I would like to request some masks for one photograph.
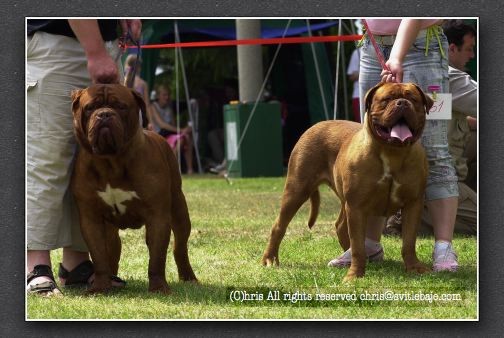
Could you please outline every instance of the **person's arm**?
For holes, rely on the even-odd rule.
[[[88,71],[93,83],[119,83],[119,78],[118,70],[116,64],[107,51],[102,37],[99,28],[97,20],[93,19],[69,19],[68,21],[70,26],[78,39],[85,52],[88,63]]]
[[[144,101],[146,104],[149,103],[149,94],[147,82],[142,79],[137,75],[137,77],[141,84],[142,89],[143,87],[143,92],[142,94]]]
[[[147,129],[149,130],[153,130],[152,123],[152,114],[151,110],[154,109],[150,103],[150,101],[148,91],[148,86],[146,82],[143,79],[139,78],[142,84],[143,92],[142,96],[146,105],[146,114],[148,121]]]
[[[475,131],[477,128],[477,118],[470,116],[468,116],[466,117],[468,125],[470,129],[471,130]]]
[[[359,66],[360,58],[358,49],[355,49],[352,54],[350,60],[347,70],[347,74],[350,80],[354,82],[359,80]]]
[[[403,69],[402,64],[406,55],[416,38],[421,28],[422,19],[403,19],[400,24],[394,44],[391,51],[390,56],[386,63],[390,71],[386,70],[382,71],[382,82],[402,82],[403,78]]]
[[[162,119],[154,105],[152,105],[151,113],[152,119],[153,117],[153,122],[155,122],[161,129],[165,129],[169,131],[175,132],[177,131],[176,127],[175,127],[170,124],[166,122]]]
[[[465,114],[467,116],[477,117],[477,82],[472,79],[468,74],[457,69],[450,67],[449,70],[449,82],[450,92],[452,95],[452,110]]]
[[[349,79],[353,82],[358,81],[359,77],[359,72],[356,72],[352,73],[348,75]]]

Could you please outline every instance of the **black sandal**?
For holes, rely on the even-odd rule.
[[[27,285],[34,279],[38,277],[48,277],[52,280],[40,283],[33,285],[29,285],[29,288],[26,290],[30,293],[45,295],[51,293],[55,293],[56,289],[60,293],[62,292],[58,288],[53,274],[50,266],[46,265],[36,265],[33,269],[27,276]]]
[[[66,270],[61,263],[59,264],[58,277],[66,280],[64,286],[84,286],[88,285],[88,279],[92,276],[94,272],[94,268],[92,262],[89,260],[83,262],[76,267],[71,271]]]
[[[66,270],[60,262],[59,266],[58,277],[65,279],[65,286],[86,286],[91,284],[87,283],[94,272],[94,267],[91,261],[87,260],[80,264],[71,271]],[[125,281],[115,275],[111,276],[112,281],[122,284],[120,287],[127,285]]]

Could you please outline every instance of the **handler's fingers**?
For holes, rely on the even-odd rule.
[[[382,77],[386,76],[392,73],[391,72],[390,70],[383,69],[380,75]]]
[[[391,82],[390,79],[392,75],[392,74],[390,70],[384,70],[386,69],[382,70],[381,75],[380,73],[381,78],[381,82]]]
[[[140,40],[141,35],[141,31],[142,25],[141,20],[137,19],[121,19],[120,22],[121,27],[123,34],[127,34],[128,30],[131,32],[131,37],[136,41]]]
[[[401,70],[399,73],[398,71],[395,75],[395,81],[393,82],[402,83],[403,79],[403,73]]]
[[[141,32],[142,26],[141,20],[137,19],[132,19],[134,20],[128,20],[130,29],[131,29],[132,38],[136,41],[140,40],[141,36]]]
[[[381,80],[381,82],[394,82],[395,78],[392,74],[388,73],[390,74],[386,74],[382,75]]]
[[[127,20],[123,19],[119,20],[119,21],[121,28],[121,30],[124,35],[128,32],[128,27]]]

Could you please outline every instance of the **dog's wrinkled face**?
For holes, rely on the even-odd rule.
[[[83,148],[92,153],[98,155],[116,155],[122,152],[136,133],[140,127],[139,118],[139,110],[145,111],[145,104],[142,99],[135,91],[118,84],[101,84],[91,86],[85,89],[72,92],[72,108],[74,119],[74,130],[78,141]]]
[[[403,146],[412,144],[420,138],[425,124],[426,116],[433,104],[432,99],[428,96],[416,85],[412,83],[381,83],[368,91],[365,101],[366,105],[367,118],[366,122],[373,135],[381,141],[392,145]]]

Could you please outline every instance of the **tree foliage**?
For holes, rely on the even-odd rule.
[[[185,69],[190,96],[192,96],[206,88],[215,86],[223,83],[225,79],[233,78],[237,78],[237,55],[235,47],[221,47],[217,48],[188,48],[182,49],[183,65],[179,57],[178,85],[181,95],[185,95],[182,70],[182,65]],[[174,49],[166,49],[161,51],[159,64],[163,65],[169,70],[156,77],[156,82],[168,84],[174,95],[177,83],[176,82],[177,76],[175,66],[176,62]]]

